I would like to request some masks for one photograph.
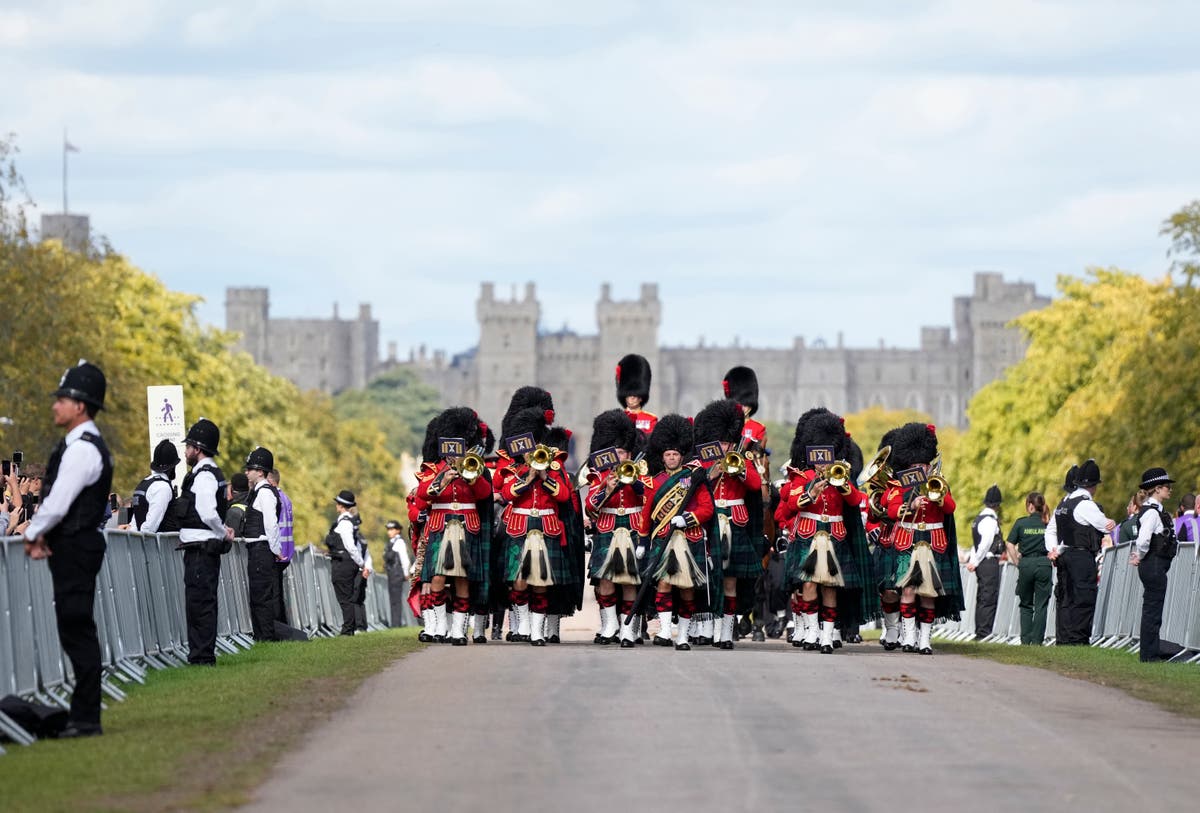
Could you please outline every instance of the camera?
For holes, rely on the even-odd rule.
[[[23,452],[19,450],[15,450],[12,455],[11,463],[18,465],[23,464]]]
[[[12,462],[6,459],[0,462],[0,475],[4,476],[8,476],[11,474],[12,466]]]

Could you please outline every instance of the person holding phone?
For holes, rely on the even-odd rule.
[[[44,477],[45,501],[24,531],[26,553],[32,559],[48,559],[55,599],[55,612],[60,642],[74,669],[75,685],[67,725],[59,736],[69,738],[101,735],[101,653],[93,614],[97,575],[103,562],[106,545],[100,529],[113,474],[113,460],[93,418],[103,406],[107,382],[100,368],[83,360],[78,365],[67,370],[60,381],[51,410],[55,424],[66,431],[65,437],[54,447]]]

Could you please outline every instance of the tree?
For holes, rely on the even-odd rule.
[[[376,377],[362,390],[349,390],[338,394],[333,401],[336,414],[343,420],[355,419],[373,421],[378,425],[387,439],[388,448],[396,458],[406,452],[418,456],[428,422],[441,411],[439,392],[424,383],[413,370],[405,368],[395,368]]]
[[[1168,258],[1173,258],[1170,267],[1171,272],[1181,272],[1186,279],[1186,286],[1190,288],[1200,271],[1200,201],[1193,201],[1164,221],[1159,233],[1170,238],[1172,243],[1167,253]]]

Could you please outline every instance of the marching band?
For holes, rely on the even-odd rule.
[[[617,407],[595,416],[588,460],[575,472],[567,471],[570,430],[554,424],[553,396],[544,389],[525,385],[514,392],[497,438],[471,408],[454,406],[435,417],[427,427],[417,488],[408,496],[410,528],[415,547],[412,602],[425,622],[421,640],[459,645],[479,644],[500,639],[500,627],[508,616],[507,641],[539,646],[560,643],[559,619],[582,609],[585,583],[590,584],[601,614],[594,644],[632,649],[646,641],[681,651],[704,645],[733,650],[738,618],[753,613],[767,562],[781,559],[794,622],[792,646],[832,655],[864,622],[883,621],[882,647],[932,655],[931,630],[937,620],[957,620],[964,607],[954,527],[955,502],[942,470],[934,426],[913,422],[888,431],[869,464],[839,416],[822,407],[809,410],[799,417],[781,479],[772,481],[765,426],[752,418],[758,407],[758,383],[754,369],[734,366],[721,381],[724,395],[691,417],[647,413],[652,371],[645,357],[629,353],[616,366]]]

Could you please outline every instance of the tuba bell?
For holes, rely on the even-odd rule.
[[[882,503],[882,498],[892,473],[891,467],[887,463],[891,450],[891,446],[884,446],[877,453],[874,459],[863,469],[857,480],[858,487],[866,493],[870,510],[874,517],[881,518],[886,515],[886,510]]]

